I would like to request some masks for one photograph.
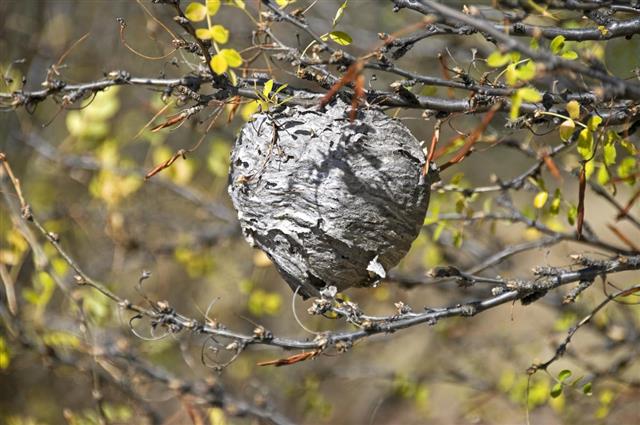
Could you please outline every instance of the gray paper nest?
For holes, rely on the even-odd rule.
[[[350,123],[347,103],[338,99],[324,109],[289,106],[278,112],[256,114],[240,131],[231,156],[229,191],[246,240],[266,252],[289,285],[305,297],[318,296],[318,290],[331,284],[341,290],[353,286],[372,286],[403,258],[420,231],[428,205],[431,174],[423,176],[424,154],[418,142],[405,126],[376,109],[361,109],[356,120]]]

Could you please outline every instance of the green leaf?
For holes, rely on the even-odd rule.
[[[578,58],[578,54],[575,51],[571,50],[567,50],[561,54],[561,57],[568,60],[574,60]]]
[[[608,166],[615,164],[616,160],[617,153],[615,145],[613,143],[609,144],[605,144],[603,148],[603,153],[604,163]]]
[[[559,130],[560,137],[562,141],[567,142],[571,137],[575,129],[575,122],[571,119],[567,119],[560,125]]]
[[[550,396],[553,398],[555,398],[559,397],[562,393],[563,388],[561,383],[556,383],[552,388],[550,392]]]
[[[566,381],[572,374],[571,370],[565,369],[558,374],[558,379],[561,383],[562,382]]]
[[[602,122],[602,118],[600,116],[594,115],[590,117],[588,121],[587,126],[591,131],[595,132],[601,123]]]
[[[573,226],[575,224],[577,216],[577,207],[573,205],[572,205],[567,212],[567,220],[569,223],[569,224]]]
[[[537,194],[534,198],[533,204],[535,208],[539,209],[543,208],[547,201],[549,195],[547,191],[541,191],[537,193]]]
[[[498,51],[494,51],[488,56],[486,61],[488,66],[496,68],[501,67],[505,65],[511,61],[511,57],[507,54],[504,55]]]
[[[584,375],[581,375],[576,378],[572,380],[572,382],[564,384],[570,386],[570,388],[574,389],[578,387],[581,381],[584,377]]]
[[[11,354],[5,339],[1,336],[0,337],[0,370],[3,370],[8,368],[10,363]]]
[[[449,184],[456,186],[460,185],[464,178],[465,177],[464,172],[458,172],[452,176],[449,182]]]
[[[538,102],[542,99],[542,95],[536,89],[529,87],[525,87],[517,90],[511,97],[511,102],[510,119],[514,120],[518,118],[520,108],[523,100],[529,102]],[[510,68],[513,65],[509,65]]]
[[[529,60],[524,64],[517,68],[517,75],[520,81],[529,81],[535,77],[536,65],[534,61]]]
[[[336,13],[332,22],[332,27],[336,28],[335,27],[342,17],[345,9],[347,7],[349,0],[345,0],[336,12]]]
[[[635,155],[639,152],[638,151],[636,147],[633,143],[626,139],[621,139],[620,143],[627,151],[630,155]]]
[[[587,180],[590,179],[591,176],[595,170],[595,161],[592,159],[585,163],[585,176]]]
[[[458,230],[455,231],[453,235],[453,243],[456,248],[460,248],[462,246],[463,242],[463,235],[462,231],[458,229]]]
[[[276,90],[274,93],[277,94],[283,90],[289,85],[287,84],[283,84],[277,89]]]
[[[610,176],[606,166],[602,165],[599,169],[597,176],[597,180],[600,185],[605,185],[609,182],[610,178]]]
[[[560,35],[558,36],[557,36],[551,41],[550,46],[552,53],[556,54],[560,53],[560,52],[564,46],[565,38],[564,36]]]
[[[457,200],[455,204],[455,212],[459,214],[463,212],[466,205],[465,199],[463,198],[461,198]]]
[[[593,135],[592,131],[586,128],[582,130],[581,129],[578,139],[577,149],[581,156],[586,160],[591,158],[593,154],[593,146],[594,142]]]
[[[207,7],[201,3],[193,2],[186,7],[184,12],[185,16],[191,21],[195,22],[199,22],[205,19],[207,14]]]
[[[432,237],[433,241],[438,241],[446,225],[447,224],[443,221],[439,223],[434,232]]]
[[[553,200],[552,201],[550,207],[550,213],[556,216],[559,212],[560,207],[561,203],[561,193],[560,189],[556,189]]]
[[[616,142],[621,140],[621,138],[617,133],[616,131],[609,129],[606,133],[606,139],[605,143],[608,144],[612,144]]]
[[[632,157],[625,157],[621,162],[617,169],[618,176],[624,179],[633,176],[636,166],[636,159]]]
[[[585,384],[582,389],[583,394],[590,396],[593,394],[592,391],[592,384],[593,383],[589,382]]]
[[[505,71],[505,79],[508,85],[513,86],[518,82],[518,74],[516,70],[516,67],[514,63],[510,63],[507,67]]]
[[[338,44],[344,46],[348,45],[352,43],[352,39],[350,35],[345,32],[341,31],[331,31],[329,34],[329,38]]]
[[[77,336],[63,331],[50,331],[41,336],[44,344],[54,347],[64,347],[75,348],[80,345],[80,341]]]

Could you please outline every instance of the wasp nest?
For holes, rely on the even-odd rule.
[[[292,106],[277,112],[256,114],[241,130],[232,152],[229,191],[245,237],[249,243],[262,249],[271,259],[289,285],[305,297],[317,295],[319,289],[332,285],[341,290],[353,286],[372,286],[403,258],[420,231],[428,205],[431,174],[424,175],[424,154],[417,140],[403,124],[376,109],[361,109],[352,123],[348,116],[349,107],[340,99],[322,110]]]

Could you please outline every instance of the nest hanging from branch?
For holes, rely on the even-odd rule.
[[[377,109],[362,109],[354,122],[349,121],[347,104],[339,99],[322,110],[292,106],[277,112],[256,114],[241,130],[231,155],[229,193],[236,208],[244,236],[249,243],[262,249],[271,259],[288,284],[305,297],[317,295],[319,289],[331,285],[340,290],[353,286],[372,286],[403,258],[420,231],[428,205],[432,173],[424,174],[425,156],[417,140],[403,124]]]

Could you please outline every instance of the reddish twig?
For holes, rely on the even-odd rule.
[[[266,361],[256,363],[259,366],[270,366],[272,365],[277,367],[290,365],[311,359],[316,357],[320,352],[320,350],[312,350],[314,351],[305,352],[297,354],[284,358]]]
[[[460,162],[471,153],[472,148],[486,129],[498,110],[501,108],[501,103],[497,103],[486,113],[481,122],[467,138],[465,145],[459,150],[457,154],[446,163],[441,166],[440,169],[444,170],[452,165]]]
[[[355,83],[355,93],[352,102],[352,109],[350,115],[352,122],[355,118],[356,111],[362,97],[364,97],[364,78],[361,74],[364,66],[364,61],[360,58],[350,66],[340,80],[334,84],[322,98],[318,104],[321,108],[327,105],[342,87],[351,83]]]
[[[640,252],[640,247],[634,243],[618,229],[618,228],[611,224],[607,224],[607,227],[626,245],[633,250],[637,252]]]
[[[586,178],[586,163],[583,163],[579,176],[579,191],[577,211],[577,237],[579,241],[582,237],[582,233],[584,221],[584,202],[585,198]]]
[[[542,158],[549,171],[552,175],[557,181],[562,181],[562,177],[559,170],[557,166],[549,154],[549,152],[545,150],[542,154]]]
[[[626,205],[619,213],[616,217],[616,220],[619,220],[625,217],[629,212],[632,207],[639,198],[640,200],[640,189],[634,193],[634,194],[627,203]]]

